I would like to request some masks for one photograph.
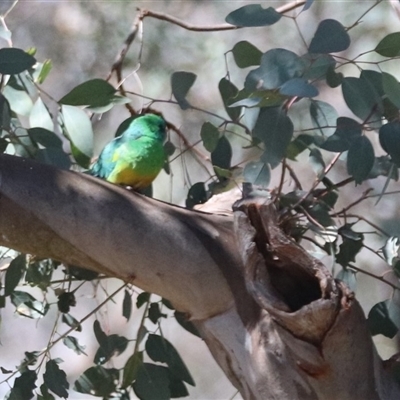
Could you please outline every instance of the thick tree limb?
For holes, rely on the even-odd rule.
[[[367,400],[400,399],[400,389],[385,369],[374,348],[362,310],[352,295],[342,283],[335,281],[323,265],[313,258],[280,229],[278,215],[273,205],[262,199],[241,201],[234,208],[234,216],[222,216],[190,211],[152,200],[85,175],[56,169],[20,158],[0,155],[0,244],[23,251],[79,265],[130,281],[142,288],[162,295],[191,317],[218,363],[245,399],[316,400]]]
[[[187,312],[192,318],[201,319],[224,311],[233,304],[234,299],[226,279],[218,264],[239,268],[239,259],[236,252],[232,220],[226,217],[193,212],[152,200],[86,175],[60,170],[25,159],[2,155],[0,161],[0,244],[43,257],[50,257],[66,263],[76,264],[132,282],[140,288],[156,293],[170,300],[180,311]]]

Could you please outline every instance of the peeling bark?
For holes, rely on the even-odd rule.
[[[0,244],[22,251],[75,264],[131,282],[141,288],[158,294],[171,301],[178,310],[186,313],[196,325],[214,357],[233,384],[238,388],[245,399],[314,400],[400,399],[400,389],[384,369],[373,345],[362,310],[353,295],[342,283],[335,281],[322,263],[312,257],[281,230],[278,215],[273,204],[263,199],[245,199],[235,205],[233,215],[224,216],[187,210],[150,199],[85,175],[57,169],[20,158],[0,155]]]

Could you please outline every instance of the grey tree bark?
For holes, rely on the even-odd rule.
[[[283,232],[273,205],[263,198],[243,200],[235,204],[232,215],[220,215],[187,210],[147,198],[83,174],[60,170],[25,159],[0,155],[0,244],[20,251],[77,265],[131,282],[140,288],[158,294],[171,301],[176,309],[185,313],[197,327],[217,362],[245,399],[310,400],[350,400],[400,399],[400,390],[374,348],[360,305],[344,285],[334,280],[327,269]]]

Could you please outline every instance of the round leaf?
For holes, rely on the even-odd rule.
[[[262,8],[260,4],[249,4],[251,5],[246,5],[230,13],[225,19],[227,23],[237,26],[244,27],[251,27],[268,26],[273,24],[279,21],[282,15],[276,11],[272,6],[266,9]]]
[[[379,137],[380,143],[382,147],[390,156],[393,162],[400,168],[400,121],[394,121],[386,124],[381,127],[379,131]]]
[[[16,48],[2,48],[0,51],[0,74],[6,74],[8,75],[19,74],[28,69],[32,67],[36,62],[35,58],[24,51],[20,49]]]
[[[381,98],[373,86],[368,80],[363,78],[348,77],[343,79],[342,86],[343,96],[347,105],[353,113],[364,121],[368,119],[366,122],[380,119],[380,112],[382,111],[383,107]]]
[[[387,35],[381,40],[375,49],[375,53],[376,52],[381,55],[387,57],[396,57],[400,55],[400,32],[396,32]]]
[[[225,109],[230,118],[235,121],[240,117],[241,107],[232,107],[232,103],[233,99],[237,96],[238,90],[236,86],[232,82],[225,78],[222,78],[219,83],[218,87],[224,104]]]
[[[261,110],[255,127],[252,134],[263,141],[265,145],[265,151],[262,157],[262,161],[271,165],[271,168],[275,168],[280,162],[285,155],[288,146],[293,136],[293,124],[289,117],[279,108],[266,108]]]
[[[186,99],[187,93],[194,83],[197,76],[193,73],[183,71],[179,71],[173,73],[171,77],[171,82],[172,92],[179,105],[183,110],[187,109],[191,107],[190,103]]]
[[[271,177],[271,173],[269,165],[263,162],[259,161],[255,162],[253,161],[248,163],[247,163],[244,169],[243,174],[245,182],[248,182],[258,186],[264,187],[268,187]]]
[[[244,68],[260,64],[261,60],[262,52],[256,47],[252,44],[247,41],[241,41],[236,43],[232,50],[233,55],[236,63],[239,68]]]
[[[373,166],[374,162],[374,150],[372,145],[369,139],[365,136],[361,136],[356,139],[352,143],[348,152],[347,159],[347,168],[348,172],[355,180],[356,184],[362,183],[367,177]]]
[[[279,90],[280,93],[287,96],[308,97],[316,97],[319,93],[318,89],[314,86],[306,81],[305,79],[299,78],[293,78],[282,85]]]
[[[333,134],[335,130],[336,121],[338,117],[337,111],[333,106],[328,103],[322,101],[316,100],[318,101],[311,101],[310,106],[310,114],[313,125],[323,136],[329,136]]]
[[[328,19],[321,21],[313,38],[310,44],[309,49],[309,53],[326,53],[339,52],[345,50],[349,47],[350,43],[350,38],[348,34],[342,24],[335,20],[331,19]]]
[[[218,143],[220,136],[219,129],[209,122],[205,122],[202,126],[200,135],[204,146],[206,150],[210,152],[210,153],[214,151]]]
[[[292,78],[300,77],[303,73],[306,65],[304,61],[293,52],[285,49],[276,48],[268,51],[262,55],[260,67],[250,72],[247,76],[245,82],[245,89],[251,91],[263,89],[276,89]]]

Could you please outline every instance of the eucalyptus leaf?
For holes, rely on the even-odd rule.
[[[277,107],[271,107],[262,109],[252,134],[263,141],[265,145],[265,150],[262,157],[262,161],[270,164],[272,169],[277,166],[285,155],[289,144],[293,135],[293,123],[283,110]]]
[[[89,117],[84,111],[77,107],[68,105],[62,105],[61,110],[66,131],[69,139],[76,148],[89,159],[93,156],[93,132],[91,123]]]
[[[309,53],[328,53],[344,51],[349,47],[350,43],[350,37],[341,23],[335,20],[331,19],[327,19],[320,22],[312,40],[309,47]]]
[[[369,139],[365,136],[360,136],[353,141],[349,149],[347,156],[347,168],[348,172],[355,180],[356,184],[362,183],[368,176],[374,164],[375,157],[373,147]]]
[[[274,89],[278,88],[291,79],[302,76],[306,68],[306,62],[296,54],[294,52],[281,48],[277,48],[268,51],[262,55],[260,67],[251,71],[247,76],[245,82],[245,89],[251,91],[265,89]]]
[[[171,84],[172,92],[180,107],[184,110],[190,108],[191,106],[189,102],[186,99],[188,92],[194,83],[197,77],[194,73],[182,71],[177,71],[172,74],[171,79]]]
[[[387,57],[396,57],[400,55],[400,32],[395,32],[389,34],[382,39],[378,44],[375,49],[375,53],[376,52],[381,55]]]
[[[24,51],[18,48],[0,48],[0,74],[10,75],[19,74],[28,69],[32,67],[36,62],[35,58]]]
[[[259,4],[250,4],[242,7],[228,14],[226,18],[226,22],[233,25],[241,27],[256,27],[273,25],[280,20],[281,14],[279,13],[272,7],[265,9]]]
[[[262,52],[256,47],[247,41],[241,41],[236,43],[232,50],[233,55],[237,66],[240,68],[244,68],[252,66],[259,65],[261,61]]]

